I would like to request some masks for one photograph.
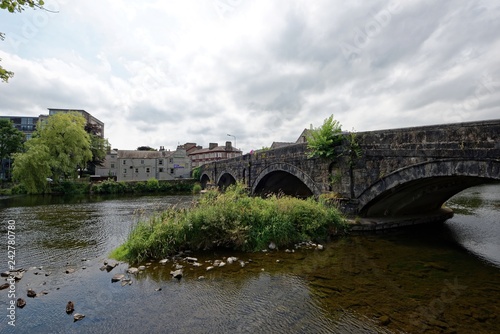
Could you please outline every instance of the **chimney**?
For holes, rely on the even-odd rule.
[[[209,149],[211,150],[217,147],[218,145],[218,143],[209,143]]]
[[[164,151],[164,149],[165,151],[164,146],[160,146],[159,152],[160,151]]]
[[[232,145],[231,141],[226,141],[225,148],[226,151],[232,151]]]

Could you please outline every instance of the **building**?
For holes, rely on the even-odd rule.
[[[61,112],[65,113],[70,112],[75,112],[80,114],[86,119],[87,123],[85,129],[88,133],[104,138],[104,123],[86,111],[81,109],[64,109],[48,108],[49,112],[49,115],[40,115],[40,119],[45,119],[50,116],[54,115]]]
[[[26,140],[31,139],[32,134],[36,129],[38,121],[43,121],[47,119],[52,115],[61,112],[75,112],[79,113],[86,119],[87,123],[85,129],[87,132],[98,136],[104,139],[104,123],[90,114],[84,110],[74,109],[62,109],[48,108],[50,114],[46,115],[41,114],[37,117],[31,116],[0,116],[0,118],[3,118],[11,120],[16,128],[25,134]]]
[[[191,173],[191,162],[185,149],[180,145],[175,151],[165,150],[162,146],[159,151],[119,150],[111,150],[106,156],[103,166],[96,168],[96,176],[105,177],[105,176],[116,177],[116,181],[146,181],[152,178],[159,180],[172,180],[182,178],[189,178]]]
[[[242,155],[242,151],[232,147],[231,141],[227,141],[225,146],[219,146],[218,143],[210,143],[208,148],[203,148],[192,143],[187,143],[183,145],[188,153],[191,160],[191,164],[192,168],[198,167],[206,163],[221,160],[237,157]]]
[[[15,128],[20,131],[24,133],[25,137],[26,140],[31,139],[32,135],[32,134],[36,129],[36,127],[39,117],[25,116],[0,116],[0,118],[7,119],[11,120]]]

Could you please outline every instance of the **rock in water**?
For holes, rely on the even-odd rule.
[[[71,301],[69,301],[66,306],[66,313],[71,314],[74,310],[74,303]]]
[[[122,280],[125,276],[124,274],[115,274],[111,279],[112,282],[117,282]]]
[[[28,289],[27,294],[27,296],[32,298],[36,297],[36,292],[34,290],[30,289]]]
[[[17,304],[16,304],[18,308],[22,308],[26,305],[26,301],[24,299],[20,298],[17,299]]]
[[[131,267],[129,268],[128,268],[127,272],[131,274],[136,274],[138,273],[140,269],[139,268]]]
[[[109,272],[115,268],[118,264],[119,263],[107,263],[105,268],[107,272]]]
[[[0,286],[0,290],[2,290],[8,288],[9,288],[10,284],[9,283],[5,283]]]
[[[182,278],[183,274],[182,269],[178,269],[180,270],[171,271],[170,274],[171,274],[173,278],[175,278],[179,280]]]
[[[85,317],[85,315],[77,313],[75,313],[73,319],[74,317],[74,322],[81,320]]]

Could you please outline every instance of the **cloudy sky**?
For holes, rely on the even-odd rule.
[[[46,7],[55,13],[29,9],[18,15],[0,11],[0,31],[7,35],[0,45],[1,65],[16,73],[8,84],[0,83],[0,114],[37,116],[52,108],[85,109],[105,123],[105,134],[114,148],[131,149],[144,145],[174,149],[179,143],[194,142],[205,147],[211,142],[235,141],[244,152],[270,146],[273,141],[295,141],[304,128],[320,126],[332,113],[345,129],[359,131],[500,118],[500,6],[498,1],[426,1],[248,0],[153,0],[149,1],[101,0],[72,1],[66,0],[46,0]]]

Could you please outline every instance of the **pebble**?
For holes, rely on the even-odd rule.
[[[84,315],[79,313],[75,313],[73,317],[74,318],[74,322],[81,320],[86,316]]]

